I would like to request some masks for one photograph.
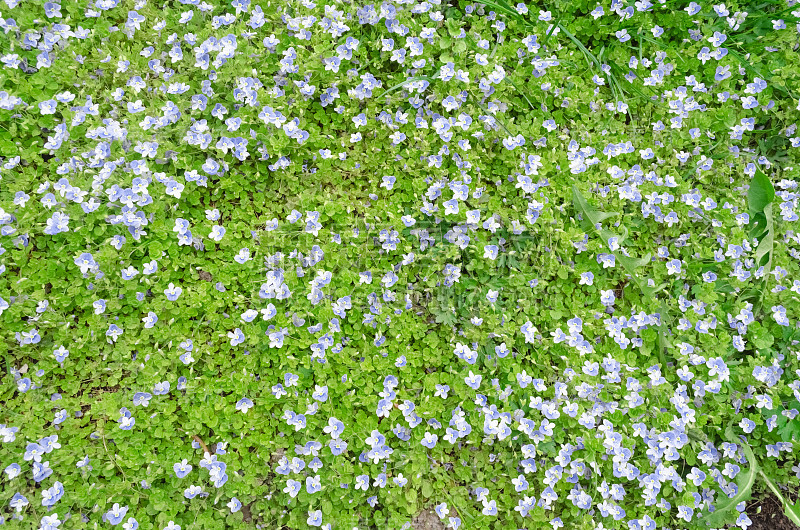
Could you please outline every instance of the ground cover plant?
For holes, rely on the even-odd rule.
[[[800,265],[799,201],[800,161],[800,6],[791,0],[705,2],[560,0],[532,3],[395,0],[391,1],[7,0],[0,4],[0,359],[0,523],[11,528],[235,529],[406,529],[423,512],[450,529],[654,529],[749,528],[746,504],[761,491],[773,491],[791,520],[800,525],[800,504],[793,504],[800,477]]]

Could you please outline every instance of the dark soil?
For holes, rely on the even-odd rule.
[[[427,509],[416,516],[412,521],[412,528],[415,530],[444,530],[445,526],[433,509]]]
[[[771,493],[763,493],[758,500],[754,500],[749,503],[747,507],[746,512],[753,523],[747,530],[800,530],[800,527],[791,522],[785,514],[782,506],[780,500]]]

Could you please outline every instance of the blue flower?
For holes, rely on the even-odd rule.
[[[42,463],[34,462],[33,465],[33,477],[36,482],[40,482],[52,474],[53,472],[52,468],[49,467],[49,462]]]
[[[100,299],[93,302],[93,307],[95,311],[95,314],[101,314],[105,312],[106,308],[106,301],[102,299]]]
[[[79,267],[81,271],[81,273],[85,274],[92,270],[96,269],[98,266],[92,255],[89,253],[83,253],[74,260],[75,265]]]
[[[235,513],[239,511],[242,507],[242,503],[235,497],[233,497],[227,504],[227,505],[231,511],[231,513]]]
[[[228,332],[227,336],[230,338],[230,342],[231,346],[237,346],[242,343],[247,339],[241,329],[237,327],[234,331]]]
[[[62,363],[67,358],[69,354],[69,350],[68,350],[61,345],[54,350],[53,354],[57,362]]]
[[[330,435],[333,439],[338,439],[344,431],[345,427],[344,423],[343,423],[334,417],[330,417],[328,421],[328,425],[323,428],[323,432]]]
[[[296,497],[302,489],[302,484],[299,482],[292,479],[288,479],[285,487],[283,490],[284,492],[289,494],[292,498]]]
[[[15,336],[20,345],[36,344],[40,342],[41,338],[39,334],[37,329],[34,328],[29,331],[17,332]],[[26,388],[23,392],[28,390]]]
[[[426,432],[421,443],[421,444],[429,449],[433,448],[437,445],[438,436],[429,432]]]
[[[254,406],[253,402],[249,398],[245,397],[241,399],[236,403],[236,410],[246,413],[248,410]]]
[[[193,468],[192,464],[188,464],[188,459],[184,459],[179,463],[174,463],[173,468],[174,472],[177,478],[182,479],[190,473]]]
[[[210,477],[213,481],[213,485],[217,488],[221,488],[228,480],[229,476],[225,472],[223,467],[225,464],[220,462],[215,466],[210,469]]]
[[[148,329],[153,327],[159,321],[157,316],[153,311],[149,311],[146,317],[142,318],[144,324],[144,328]]]
[[[450,390],[449,385],[443,384],[435,384],[435,392],[434,397],[441,397],[442,399],[446,399]]]
[[[208,237],[214,241],[217,242],[221,241],[224,236],[226,232],[225,228],[216,224],[212,229],[212,230]]]
[[[120,429],[125,430],[130,430],[135,424],[135,419],[131,415],[127,408],[123,408],[119,410],[121,415],[117,422],[119,423]]]
[[[383,187],[387,189],[388,190],[392,190],[393,187],[396,181],[396,177],[391,175],[387,175],[389,176],[383,176],[382,178],[382,182],[381,187]]]
[[[21,474],[21,466],[16,463],[12,463],[5,468],[4,471],[7,475],[9,480],[11,480],[15,478]]]
[[[175,301],[179,298],[182,293],[182,287],[177,287],[171,282],[170,282],[167,289],[164,290],[164,294],[166,295],[167,299],[171,301]]]
[[[59,530],[59,526],[63,523],[59,519],[57,514],[43,516],[40,522],[40,530]],[[2,524],[2,518],[0,518],[0,524]]]
[[[134,406],[148,406],[149,402],[152,398],[151,394],[147,392],[136,392],[133,397],[133,402]]]
[[[123,334],[124,330],[115,324],[111,324],[106,332],[106,336],[111,338],[111,341],[116,342],[119,337]]]
[[[313,398],[321,402],[326,402],[328,399],[328,389],[327,385],[323,386],[315,385],[315,390],[312,394]]]
[[[201,495],[203,492],[201,487],[194,485],[192,485],[184,490],[184,497],[188,499],[192,499],[198,495]]]
[[[25,377],[18,380],[17,383],[17,387],[20,392],[25,393],[33,387],[32,382],[30,378]]]
[[[42,115],[48,115],[55,114],[58,102],[50,98],[50,100],[43,101],[38,104],[39,110]]]
[[[41,445],[37,443],[29,443],[27,446],[23,457],[25,461],[29,461],[33,460],[36,462],[41,462],[42,455],[46,453],[45,449]]]
[[[284,382],[287,388],[288,387],[296,386],[298,381],[299,381],[299,377],[295,374],[290,373],[286,373],[284,376]]]
[[[482,379],[482,375],[475,375],[470,369],[469,374],[465,379],[465,383],[473,389],[477,390],[480,385]]]
[[[19,493],[15,493],[11,499],[9,503],[10,507],[15,509],[17,512],[21,512],[23,508],[29,504],[29,502],[25,496]]]
[[[128,510],[127,506],[122,507],[116,502],[109,511],[104,514],[103,518],[108,521],[112,525],[116,525],[120,523],[125,516]]]
[[[92,469],[92,465],[89,465],[90,460],[88,455],[85,455],[83,459],[79,460],[76,464],[76,467],[80,468],[84,468],[84,467],[90,470]]]
[[[306,477],[306,491],[311,494],[321,491],[321,486],[320,479],[319,475],[312,477]]]
[[[321,526],[322,522],[322,513],[320,509],[315,511],[308,511],[309,515],[307,519],[307,524],[314,526]]]

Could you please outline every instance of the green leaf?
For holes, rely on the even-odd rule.
[[[422,487],[422,493],[423,497],[428,498],[432,497],[434,491],[432,486],[430,482],[426,481],[424,481]]]
[[[455,315],[449,311],[445,310],[436,314],[435,321],[438,323],[444,324],[451,327],[456,323],[457,319]]]
[[[775,197],[775,191],[768,177],[758,169],[755,175],[751,181],[748,193],[748,205],[751,215],[763,212],[767,206],[773,202]]]
[[[581,193],[577,186],[573,185],[572,187],[573,195],[573,203],[575,207],[581,214],[584,220],[591,222],[593,227],[597,224],[610,217],[617,215],[617,213],[610,213],[598,211],[594,207],[590,205]]]
[[[635,269],[642,267],[650,263],[651,259],[651,254],[649,253],[644,256],[640,258],[635,258],[614,253],[619,261],[628,272],[635,275]],[[653,287],[651,288],[654,292],[658,287]]]
[[[790,504],[788,499],[785,498],[775,484],[763,471],[759,471],[759,475],[763,478],[767,485],[781,502],[784,508],[784,513],[795,525],[800,526],[800,498],[794,504]]]
[[[714,512],[700,516],[698,520],[703,521],[707,526],[714,527],[720,527],[729,522],[728,512],[741,502],[749,498],[756,476],[760,469],[759,464],[752,450],[748,444],[737,438],[733,432],[732,425],[729,425],[725,432],[726,438],[730,441],[737,444],[742,445],[744,451],[749,465],[746,471],[741,471],[737,476],[737,480],[738,492],[732,498],[724,499],[717,504]]]
[[[407,501],[411,504],[415,504],[417,500],[417,494],[416,490],[410,489],[405,492],[405,497]]]
[[[406,85],[420,80],[425,80],[430,83],[436,76],[432,77],[428,76],[416,76],[407,78],[403,81],[389,88],[377,97],[380,98],[390,93],[400,89]]]
[[[509,16],[524,25],[529,25],[523,16],[509,5],[508,3],[503,0],[484,0],[480,2],[492,9],[494,9]]]
[[[759,242],[756,252],[756,265],[758,266],[765,265],[765,273],[768,273],[770,268],[774,244],[774,227],[772,213],[772,205],[770,202],[764,209],[764,215],[766,219],[766,230]]]
[[[775,190],[768,177],[758,169],[751,182],[748,192],[748,206],[751,219],[749,234],[751,238],[757,238],[759,242],[756,251],[756,266],[765,266],[765,276],[770,271],[775,239],[772,207],[775,197]],[[757,299],[763,294],[759,291]]]
[[[784,503],[784,512],[789,519],[796,525],[800,528],[800,497],[794,504],[790,504],[786,499],[783,499]]]
[[[778,432],[781,436],[781,439],[785,442],[792,442],[793,439],[800,439],[800,422],[792,421],[781,415],[778,419]],[[788,404],[788,408],[796,408],[800,407],[800,401],[794,400]]]

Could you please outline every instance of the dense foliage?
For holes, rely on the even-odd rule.
[[[557,0],[544,4],[431,0],[342,1],[4,0],[0,20],[0,338],[3,342],[0,394],[0,521],[13,528],[69,529],[406,528],[423,509],[433,509],[447,528],[537,529],[749,527],[745,503],[757,491],[772,489],[787,503],[800,478],[800,238],[799,234],[800,6],[793,1],[711,2]]]

